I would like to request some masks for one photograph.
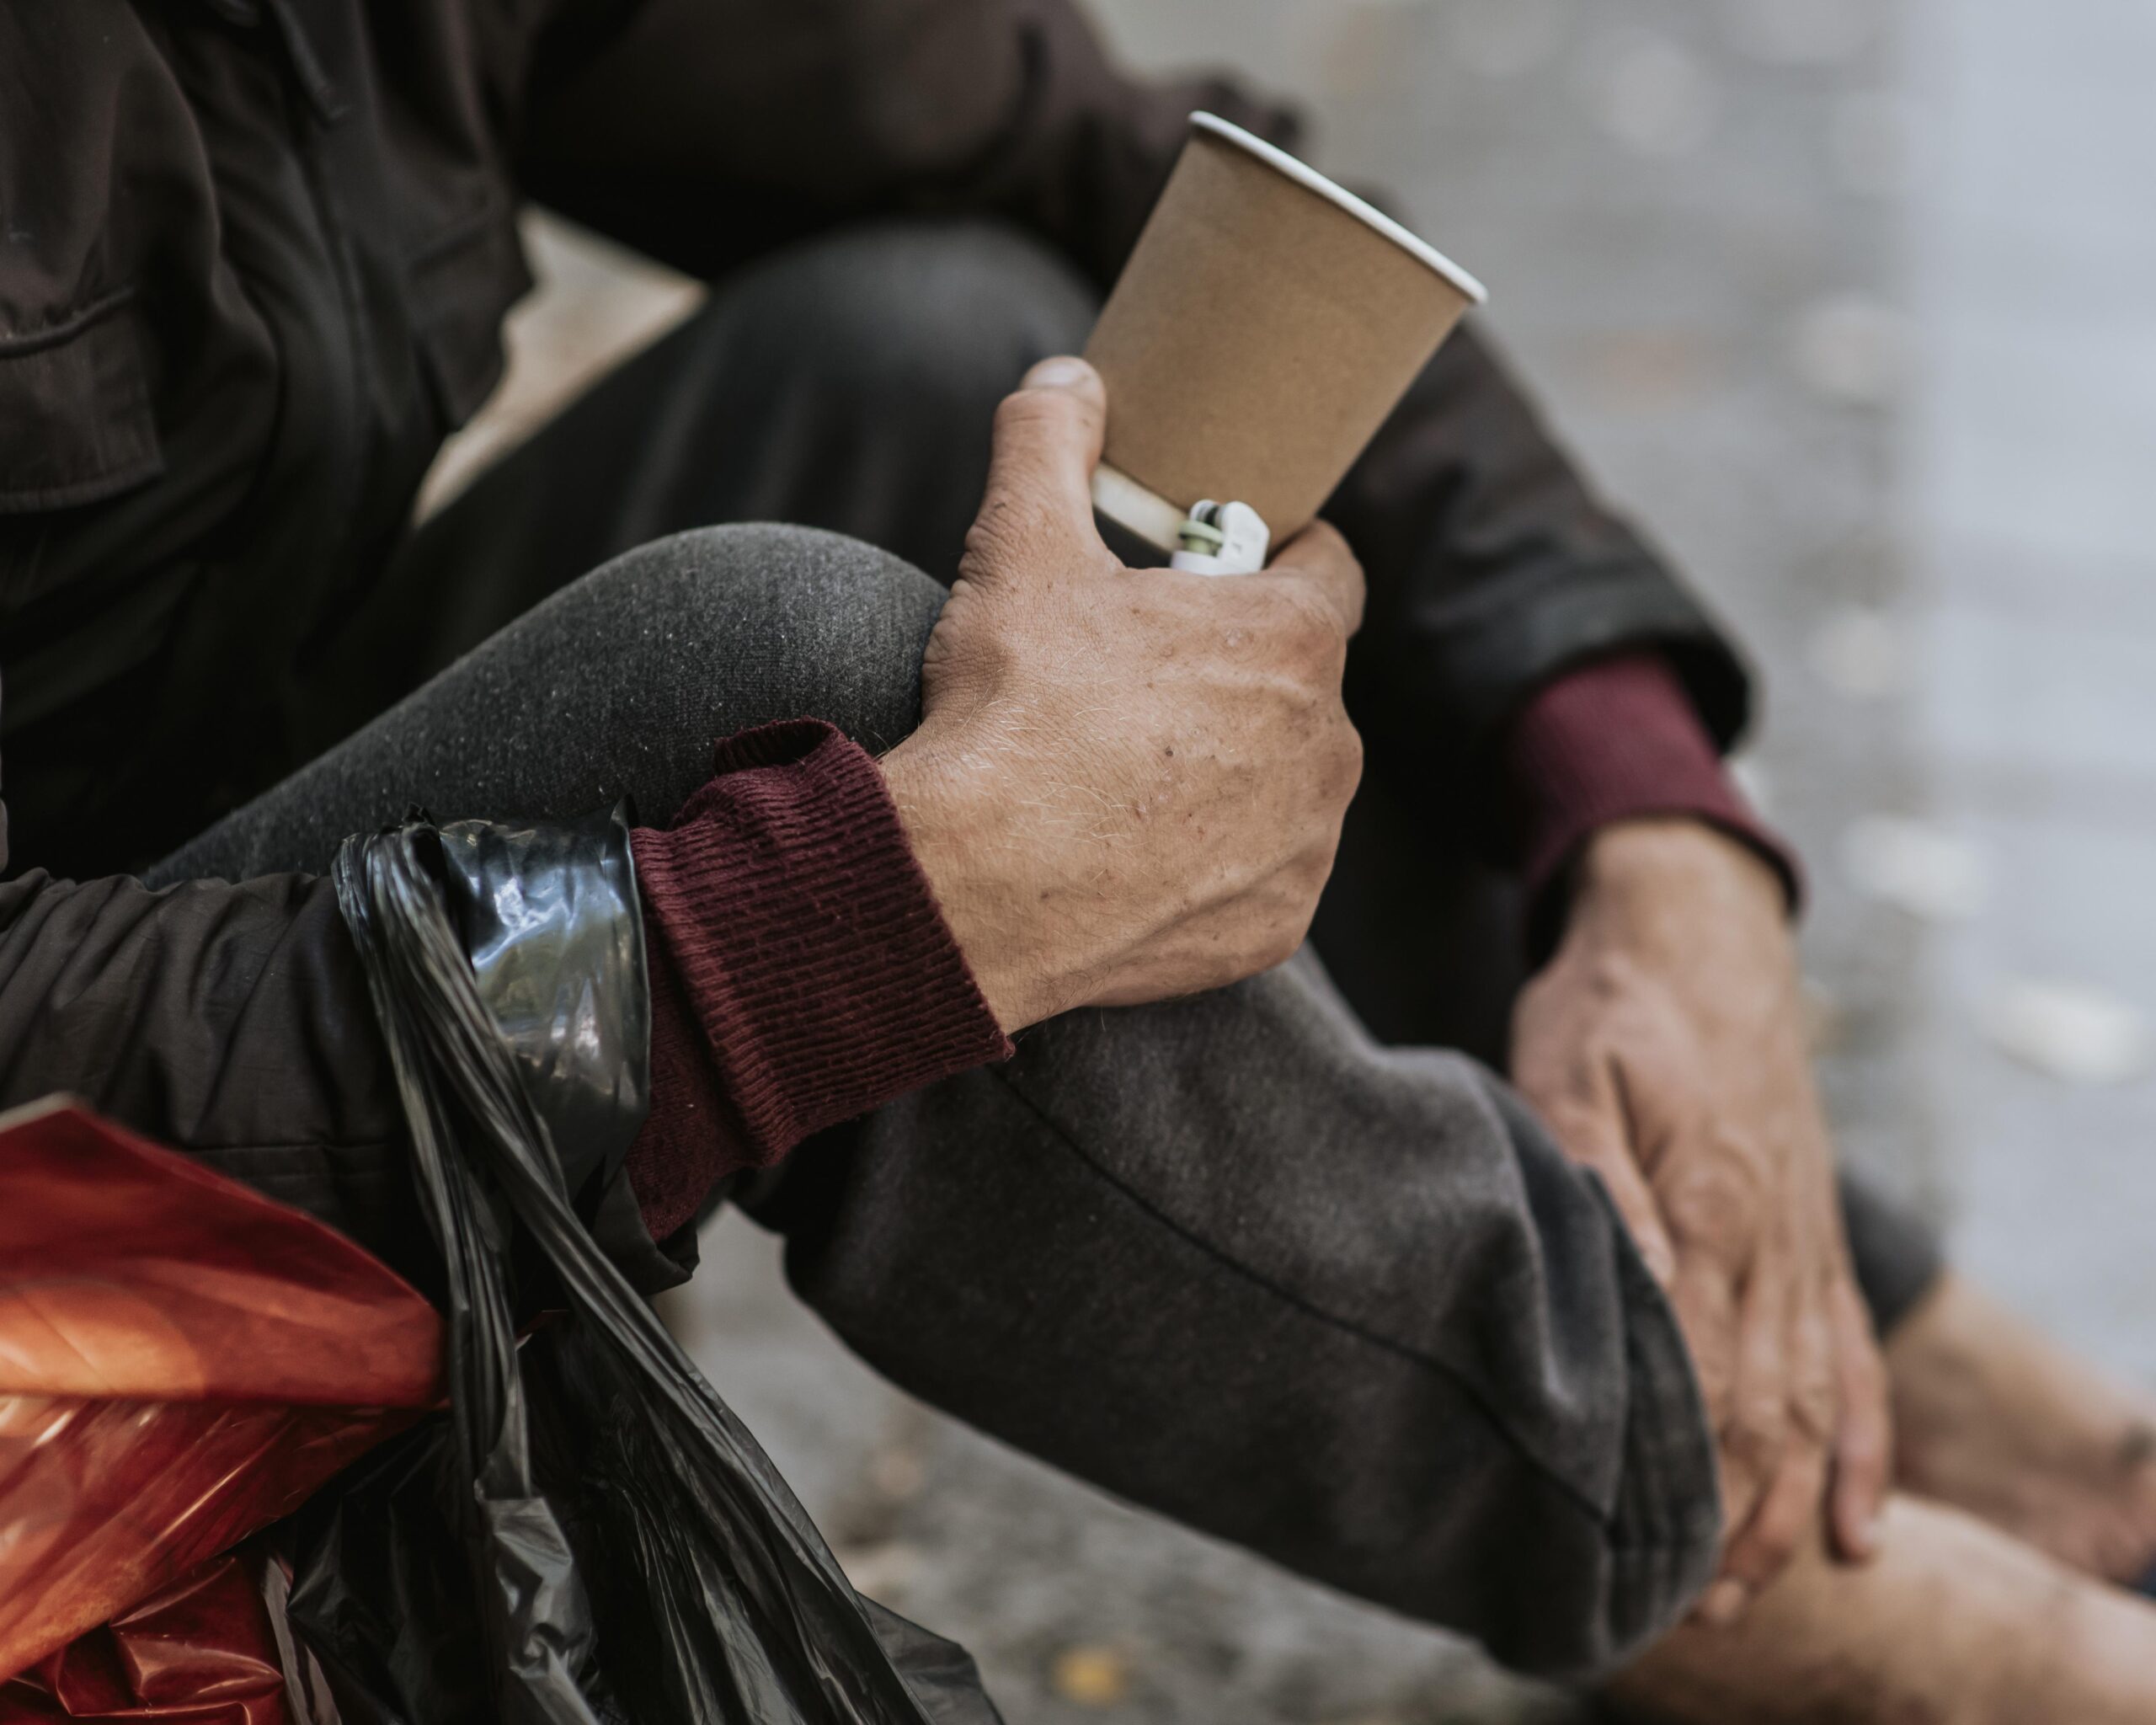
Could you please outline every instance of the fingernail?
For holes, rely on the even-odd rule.
[[[1702,1597],[1698,1612],[1704,1621],[1714,1627],[1726,1627],[1734,1623],[1742,1616],[1749,1599],[1748,1589],[1744,1583],[1733,1578],[1724,1578],[1712,1584]]]
[[[1023,387],[1059,388],[1069,387],[1083,382],[1092,370],[1084,360],[1072,356],[1055,356],[1038,362],[1025,374]]]

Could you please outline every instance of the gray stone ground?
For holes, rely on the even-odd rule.
[[[1908,243],[1916,379],[1899,435],[1902,512],[1912,550],[1908,631],[1921,657],[1909,722],[1925,761],[1933,816],[1978,865],[1975,913],[1941,929],[1924,976],[1924,1077],[1964,1261],[2039,1318],[2141,1377],[2156,1376],[2155,1104],[2148,1025],[2156,1002],[2156,229],[2148,222],[2156,13],[2146,6],[2068,0],[2041,8],[1940,3],[1912,85],[1933,126],[1930,169]]]
[[[2156,1267],[2145,1247],[2156,1191],[2146,1016],[2156,1005],[2156,921],[2144,907],[2156,861],[2156,618],[2149,500],[2156,425],[2156,245],[2145,216],[2156,14],[2124,0],[1099,0],[1103,19],[1136,64],[1230,63],[1311,105],[1322,164],[1392,189],[1426,232],[1492,285],[1491,318],[1591,465],[1723,609],[1763,665],[1767,715],[1745,772],[1813,867],[1806,964],[1817,985],[1823,1075],[1846,1152],[1948,1222],[1962,1260],[2063,1332],[2118,1366],[2156,1375]],[[1209,1720],[1276,1725],[1417,1725],[1572,1718],[1568,1701],[1506,1682],[1455,1642],[1325,1594],[1110,1502],[910,1403],[847,1358],[785,1294],[768,1242],[725,1220],[706,1241],[707,1268],[670,1316],[802,1491],[864,1588],[973,1647],[1013,1722]],[[452,462],[468,467],[618,350],[675,315],[693,293],[543,223],[534,232],[549,288],[520,317],[512,383]]]

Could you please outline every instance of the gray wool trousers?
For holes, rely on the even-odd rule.
[[[1416,904],[1400,903],[1381,791],[1360,799],[1311,951],[1230,990],[1151,1007],[1075,1012],[1024,1034],[1014,1060],[941,1082],[814,1141],[735,1199],[784,1236],[792,1284],[854,1349],[912,1393],[1096,1484],[1334,1586],[1477,1637],[1516,1669],[1572,1676],[1604,1669],[1667,1628],[1714,1569],[1719,1532],[1712,1448],[1679,1331],[1597,1182],[1572,1167],[1489,1065],[1518,978],[1494,884],[1464,856],[1412,857]],[[317,759],[162,863],[157,880],[324,868],[344,836],[423,804],[439,817],[575,814],[627,795],[645,822],[664,822],[707,775],[712,740],[756,723],[814,713],[880,750],[918,722],[920,654],[951,571],[985,473],[990,407],[1033,358],[1080,345],[1093,307],[1059,264],[992,228],[872,229],[803,248],[727,284],[691,323],[616,373],[414,537],[321,678]],[[1860,1196],[1849,1213],[1874,1308],[1887,1316],[1932,1273],[1923,1238]],[[1460,960],[1404,1040],[1391,957],[1358,934],[1371,926],[1444,945]],[[1346,995],[1320,962],[1337,929]]]

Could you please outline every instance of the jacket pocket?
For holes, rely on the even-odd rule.
[[[0,514],[19,514],[73,506],[106,499],[158,477],[163,467],[130,288],[106,295],[45,328],[0,333]]]

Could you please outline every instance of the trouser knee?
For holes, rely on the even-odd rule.
[[[237,879],[291,868],[325,868],[344,835],[395,820],[415,804],[441,818],[573,817],[627,798],[643,820],[664,823],[710,774],[713,740],[753,726],[802,716],[826,719],[873,751],[895,745],[918,722],[921,657],[945,595],[935,582],[897,558],[852,539],[809,529],[751,525],[691,531],[642,545],[560,590],[325,754],[197,838],[151,873],[159,884],[202,875]]]
[[[979,221],[882,224],[851,229],[767,260],[723,286],[719,298],[726,314],[755,350],[782,356],[785,376],[792,385],[841,394],[875,410],[979,420],[1038,358],[1082,346],[1098,309],[1095,293],[1069,264],[1039,243],[1009,227]]]
[[[844,535],[803,526],[752,523],[693,530],[638,547],[574,585],[550,604],[549,632],[560,646],[599,653],[647,710],[635,729],[645,735],[701,730],[708,738],[782,718],[825,718],[873,752],[892,748],[918,724],[921,654],[946,595],[941,585],[897,557]]]
[[[843,531],[897,553],[946,584],[953,579],[987,472],[995,407],[1038,359],[1082,347],[1097,309],[1091,287],[1040,244],[1000,227],[975,222],[894,224],[849,230],[769,259],[719,286],[707,312],[679,338],[667,363],[678,398],[711,403],[687,435],[702,447],[693,460],[725,480],[683,479],[697,494],[681,513],[708,520],[786,519]]]

